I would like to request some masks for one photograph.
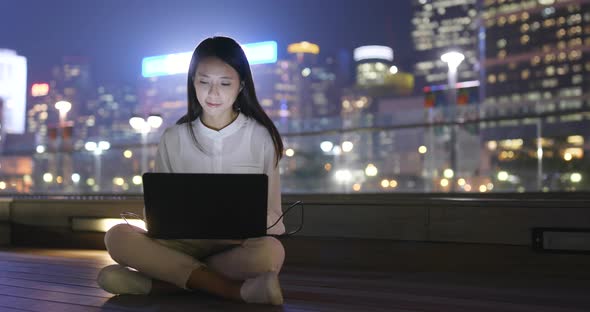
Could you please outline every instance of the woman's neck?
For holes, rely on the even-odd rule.
[[[229,119],[221,117],[217,118],[210,116],[201,115],[201,121],[206,127],[216,131],[219,131],[226,127],[232,123],[236,120],[239,114],[238,112],[232,111],[232,113]]]

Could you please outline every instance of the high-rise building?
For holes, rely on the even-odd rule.
[[[262,106],[271,118],[280,120],[293,119],[306,119],[337,115],[340,111],[338,97],[336,68],[338,63],[331,57],[323,58],[319,55],[320,47],[316,44],[304,41],[288,45],[287,51],[290,58],[278,60],[275,64],[265,64],[253,66],[252,70],[256,86],[257,94]]]
[[[291,60],[279,60],[275,64],[263,64],[252,66],[252,72],[258,98],[261,105],[270,118],[277,120],[291,118],[298,115],[299,111],[298,98],[298,82],[300,74],[297,64]]]
[[[25,116],[26,106],[27,84],[27,62],[25,57],[17,55],[13,50],[0,49],[0,99],[2,106],[0,125],[0,133],[3,135],[7,133],[16,134],[23,134],[25,131]]]
[[[94,93],[90,76],[90,64],[85,57],[64,57],[61,64],[53,67],[50,80],[46,82],[36,82],[31,85],[29,99],[30,104],[27,113],[27,133],[34,136],[33,142],[37,153],[33,157],[34,174],[32,178],[32,185],[39,191],[62,190],[71,191],[75,188],[75,184],[71,178],[73,173],[79,169],[74,160],[75,150],[83,149],[85,137],[79,135],[88,133],[84,131],[85,123],[79,120],[80,116],[86,116],[89,109],[88,104]],[[55,183],[42,180],[43,173],[51,174],[55,179]]]
[[[96,93],[91,78],[90,64],[87,58],[79,56],[68,56],[63,58],[61,66],[56,66],[53,70],[53,81],[56,100],[65,100],[72,103],[71,116],[75,116],[89,113],[88,101],[94,97]]]
[[[293,79],[296,84],[297,88],[298,115],[295,117],[306,118],[313,118],[338,115],[339,111],[339,106],[336,74],[337,66],[335,59],[331,57],[323,58],[320,54],[320,49],[319,45],[305,41],[301,42],[293,43],[288,46],[287,51],[295,60],[295,74]]]
[[[354,58],[356,69],[356,88],[362,90],[362,93],[368,94],[374,97],[386,97],[406,95],[411,94],[414,87],[414,78],[412,74],[401,72],[398,66],[394,65],[394,52],[392,48],[385,46],[371,45],[369,46],[363,46],[359,47],[354,50]]]
[[[47,120],[49,115],[48,111],[53,108],[51,104],[53,102],[51,95],[52,90],[49,83],[32,83],[29,101],[30,104],[27,111],[27,133],[35,136],[35,144],[46,144],[48,131]]]
[[[89,137],[105,138],[110,137],[119,138],[132,131],[128,120],[134,115],[137,104],[137,99],[136,88],[124,84],[119,86],[107,85],[98,86],[95,97],[87,101],[87,114],[79,115],[77,118],[78,129],[79,133],[77,137],[82,140]]]
[[[8,140],[10,135],[19,135],[25,133],[25,122],[27,78],[27,62],[25,57],[17,55],[16,51],[0,49],[0,156],[0,174],[2,177],[2,184],[0,190],[17,191],[28,191],[28,187],[23,181],[23,176],[26,175],[30,178],[31,168],[31,157],[25,156],[18,156],[5,155],[4,147],[10,147],[15,140]]]
[[[465,59],[458,68],[457,82],[480,80],[480,67],[481,51],[478,38],[482,29],[479,20],[480,11],[479,0],[413,0],[413,15],[412,22],[413,26],[412,35],[416,61],[414,72],[416,79],[416,87],[420,90],[427,86],[439,85],[447,83],[448,77],[448,65],[441,60],[441,55],[451,50],[457,50],[465,55]]]
[[[497,105],[508,103],[513,106],[522,103],[546,102],[550,107],[541,107],[536,103],[538,109],[574,109],[583,107],[583,97],[590,95],[590,1],[580,0],[558,0],[499,1],[485,0],[486,52],[485,68],[486,76],[486,103]]]

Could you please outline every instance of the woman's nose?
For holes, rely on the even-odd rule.
[[[217,95],[218,93],[218,88],[216,84],[212,84],[209,90],[209,94]]]

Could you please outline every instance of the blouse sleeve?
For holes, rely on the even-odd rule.
[[[264,172],[268,177],[268,203],[267,222],[267,226],[270,226],[275,223],[282,214],[281,199],[281,195],[280,174],[278,166],[275,166],[276,158],[276,154],[272,140],[269,135],[268,138],[265,142],[264,150],[265,168]],[[269,234],[279,235],[285,233],[285,227],[282,218],[275,226],[267,230],[268,235]]]
[[[168,156],[168,151],[167,146],[166,139],[169,135],[169,128],[163,134],[158,145],[155,161],[155,172],[159,172],[168,173],[172,171],[171,169],[170,160]]]
[[[155,168],[154,172],[161,172],[166,173],[171,172],[171,168],[169,159],[168,155],[168,151],[166,143],[166,138],[169,131],[167,128],[161,137],[159,142],[155,159]],[[143,211],[143,219],[146,220],[145,205]]]

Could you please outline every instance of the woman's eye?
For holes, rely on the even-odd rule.
[[[232,84],[230,83],[221,83],[222,86],[229,86]]]
[[[208,82],[206,81],[199,81],[200,84],[208,84]]]

